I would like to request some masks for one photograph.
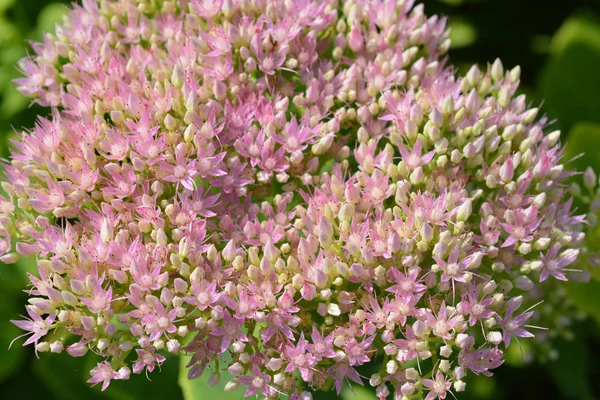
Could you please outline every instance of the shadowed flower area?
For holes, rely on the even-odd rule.
[[[334,399],[599,399],[600,370],[593,355],[600,353],[600,185],[600,77],[600,5],[591,0],[550,3],[539,0],[298,0],[84,0],[72,5],[66,2],[0,0],[0,124],[2,164],[0,199],[0,391],[2,398],[91,399],[234,399],[251,398]]]

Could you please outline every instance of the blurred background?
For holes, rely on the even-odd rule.
[[[586,155],[574,163],[580,168],[590,165],[600,174],[600,0],[424,0],[427,15],[440,14],[449,17],[452,34],[451,62],[464,72],[475,62],[484,67],[499,56],[507,69],[519,64],[522,69],[522,90],[534,106],[542,105],[542,110],[555,122],[552,127],[560,130],[572,156],[586,150]],[[34,263],[25,260],[16,265],[0,265],[0,399],[35,398],[48,400],[111,399],[117,400],[158,399],[194,399],[232,400],[241,398],[243,391],[224,394],[220,387],[209,388],[205,378],[178,386],[179,362],[175,358],[162,365],[162,373],[151,374],[149,383],[146,376],[133,376],[130,382],[113,382],[105,393],[85,383],[90,370],[97,361],[92,353],[77,359],[63,355],[45,354],[37,361],[31,347],[23,348],[21,339],[8,351],[9,343],[21,332],[8,321],[24,311],[26,271],[34,271]],[[575,340],[557,340],[541,361],[522,356],[518,347],[510,349],[507,363],[494,374],[494,378],[474,377],[468,381],[467,392],[458,395],[458,399],[553,399],[591,400],[600,398],[600,280],[593,279],[590,284],[568,288],[569,297],[592,316],[574,325]],[[19,76],[14,64],[30,50],[29,41],[40,41],[44,31],[52,31],[66,11],[65,2],[44,0],[0,0],[0,157],[6,157],[8,143],[15,129],[32,126],[37,114],[46,114],[47,110],[29,104],[15,89],[11,80]],[[376,399],[368,389],[356,388],[355,395],[348,389],[341,395],[345,399]],[[324,400],[336,397],[331,392],[314,396]]]

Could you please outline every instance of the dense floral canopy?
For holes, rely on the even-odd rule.
[[[67,352],[76,358],[91,350],[102,357],[88,381],[106,388],[112,380],[155,370],[168,353],[191,355],[189,379],[208,373],[215,384],[225,368],[233,377],[225,390],[243,389],[246,396],[309,398],[311,389],[340,390],[350,381],[375,386],[379,397],[444,399],[450,391],[465,391],[464,376],[469,373],[488,375],[503,362],[505,349],[512,341],[533,336],[539,325],[553,329],[534,306],[562,280],[587,276],[569,269],[583,248],[585,216],[575,210],[567,180],[574,174],[563,167],[559,132],[546,132],[547,121],[518,94],[519,67],[505,71],[499,59],[482,71],[476,65],[460,78],[444,57],[450,45],[444,18],[429,17],[410,0],[211,0],[83,0],[43,43],[33,45],[36,55],[22,60],[18,90],[53,111],[30,131],[22,132],[5,167],[1,202],[2,262],[16,261],[19,256],[37,256],[39,274],[32,277],[27,319],[13,322],[28,333],[38,352]],[[363,380],[356,368],[372,362],[380,371]],[[585,182],[597,180],[589,170]]]

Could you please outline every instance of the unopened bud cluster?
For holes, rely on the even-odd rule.
[[[380,370],[367,379],[381,399],[393,394],[398,399],[444,399],[449,391],[464,391],[466,374],[488,374],[503,363],[505,348],[516,338],[530,338],[539,316],[530,306],[544,299],[546,290],[573,275],[568,268],[584,249],[584,215],[575,214],[571,198],[585,196],[565,183],[572,174],[561,165],[560,132],[545,133],[546,120],[517,91],[520,69],[505,70],[499,60],[482,70],[475,66],[462,78],[444,60],[449,44],[444,18],[428,17],[412,1],[262,0],[83,0],[43,43],[33,45],[36,55],[21,61],[20,91],[54,112],[15,140],[11,160],[4,167],[3,197],[0,203],[1,261],[14,262],[21,256],[38,258],[38,275],[33,277],[28,319],[13,322],[28,332],[37,352],[67,352],[76,358],[93,351],[103,359],[92,370],[89,382],[107,387],[112,380],[155,370],[169,353],[191,355],[189,378],[211,373],[209,382],[216,385],[225,369],[231,375],[224,390],[243,390],[246,396],[311,398],[311,390],[341,390],[346,382],[365,383],[356,368],[374,361]],[[597,178],[588,171],[583,182],[596,200]],[[597,214],[600,202],[589,199]]]

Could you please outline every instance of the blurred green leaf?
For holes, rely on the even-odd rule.
[[[5,69],[7,75],[2,76],[0,79],[4,79],[9,77],[9,76],[15,73],[12,71],[17,71],[16,64],[20,58],[26,55],[26,52],[22,43],[17,44],[5,45],[0,48],[0,64],[2,64]]]
[[[55,24],[63,22],[63,17],[68,13],[68,8],[64,4],[58,3],[50,3],[43,8],[38,15],[37,22],[32,39],[37,41],[42,40],[42,34],[46,32],[55,32]]]
[[[342,390],[341,397],[344,400],[378,400],[374,390],[362,386],[356,385],[352,385],[352,389],[346,384]]]
[[[19,319],[18,315],[23,311],[22,306],[19,301],[19,297],[14,296],[15,292],[3,286],[4,290],[0,291],[0,382],[4,381],[19,368],[23,361],[25,353],[22,344],[24,339],[16,341],[13,346],[9,349],[9,345],[15,338],[24,333],[11,323],[10,320]],[[14,268],[14,266],[0,265],[0,268]]]
[[[531,49],[535,52],[541,54],[545,54],[549,52],[551,48],[552,44],[552,38],[547,35],[537,35],[531,38]]]
[[[39,360],[33,360],[32,367],[36,375],[44,384],[58,399],[65,400],[98,399],[113,400],[165,399],[178,400],[182,399],[181,391],[177,384],[178,365],[176,357],[169,357],[161,367],[150,374],[132,374],[128,381],[112,381],[106,391],[101,391],[101,383],[93,387],[86,382],[90,377],[90,371],[101,359],[91,352],[80,358],[74,358],[64,352],[60,354],[42,354]]]
[[[575,14],[567,19],[555,34],[552,40],[551,49],[553,53],[558,55],[565,51],[568,45],[577,41],[582,41],[588,43],[591,47],[600,48],[600,18],[592,12],[587,11]]]
[[[19,112],[26,108],[30,101],[17,91],[15,87],[11,85],[7,85],[3,93],[2,103],[0,105],[0,112],[4,118],[9,119]],[[19,127],[15,127],[16,129],[21,128]]]
[[[467,386],[470,393],[473,397],[483,399],[489,399],[497,389],[496,386],[496,382],[488,377],[482,375],[479,375],[472,377]]]
[[[506,364],[515,367],[523,367],[527,365],[527,359],[523,356],[531,351],[531,344],[527,341],[523,341],[517,342],[512,340],[511,343],[507,350],[505,354],[506,358]]]
[[[10,320],[20,319],[19,315],[25,313],[23,301],[25,296],[22,290],[26,288],[27,277],[26,272],[32,272],[36,267],[36,263],[34,258],[22,258],[15,264],[8,265],[0,264],[0,374],[0,383],[9,377],[22,365],[26,352],[22,345],[25,340],[24,338],[15,341],[12,347],[9,349],[10,343],[18,336],[25,333],[12,324]]]
[[[565,162],[578,157],[577,159],[570,161],[568,165],[571,169],[575,169],[582,172],[590,165],[598,175],[600,172],[600,124],[596,123],[580,123],[575,125],[568,135],[566,151],[563,158]]]
[[[188,369],[186,366],[191,357],[185,356],[180,357],[178,382],[183,392],[183,398],[186,400],[239,400],[243,398],[243,392],[241,388],[236,391],[230,392],[224,392],[225,383],[235,378],[226,371],[220,371],[221,376],[220,381],[215,387],[211,387],[207,382],[211,372],[208,368],[201,377],[193,380],[188,380]]]
[[[458,7],[463,6],[466,4],[473,3],[477,3],[482,2],[487,0],[437,0],[439,1],[453,7]]]
[[[600,282],[594,279],[587,283],[566,282],[567,294],[571,301],[581,309],[588,313],[598,321],[600,322]]]
[[[546,106],[551,117],[559,118],[559,125],[568,130],[576,123],[584,121],[595,122],[600,122],[600,75],[597,70],[600,63],[600,20],[592,14],[584,16],[576,15],[568,19],[554,37],[552,45],[552,56],[542,76],[541,83],[541,92],[546,101]]]
[[[90,389],[86,381],[89,376],[89,370],[85,369],[86,358],[95,356],[90,353],[83,357],[77,358],[71,357],[65,352],[58,354],[42,354],[39,360],[33,360],[31,364],[34,373],[53,395],[62,400],[82,400],[80,399],[92,400],[107,399],[102,394]]]
[[[450,21],[450,29],[451,49],[466,47],[474,43],[477,39],[477,33],[476,29],[474,25],[468,21],[456,18]]]
[[[161,366],[147,376],[145,373],[139,374],[132,374],[129,380],[125,381],[112,381],[108,389],[101,394],[109,399],[114,400],[164,399],[177,400],[183,399],[183,395],[177,382],[179,370],[178,357],[168,355],[166,360]],[[88,371],[96,365],[97,359],[94,358],[86,360],[85,370]],[[98,391],[99,385],[92,390]]]
[[[0,13],[0,45],[6,45],[6,44],[19,39],[21,35],[16,25],[6,20]]]
[[[0,263],[0,285],[5,291],[9,291],[13,293],[19,293],[26,288],[26,285],[28,281],[27,273],[37,273],[37,266],[35,258],[31,257],[29,258],[21,258],[17,263],[8,265]]]
[[[14,4],[15,0],[0,0],[0,14],[5,12],[7,10]]]
[[[575,335],[577,339],[569,342],[562,340],[555,341],[555,347],[558,351],[559,355],[558,359],[549,363],[548,368],[553,376],[556,384],[561,393],[567,397],[579,400],[594,400],[587,375],[589,370],[588,361],[589,350],[587,347],[583,332],[579,332]]]

